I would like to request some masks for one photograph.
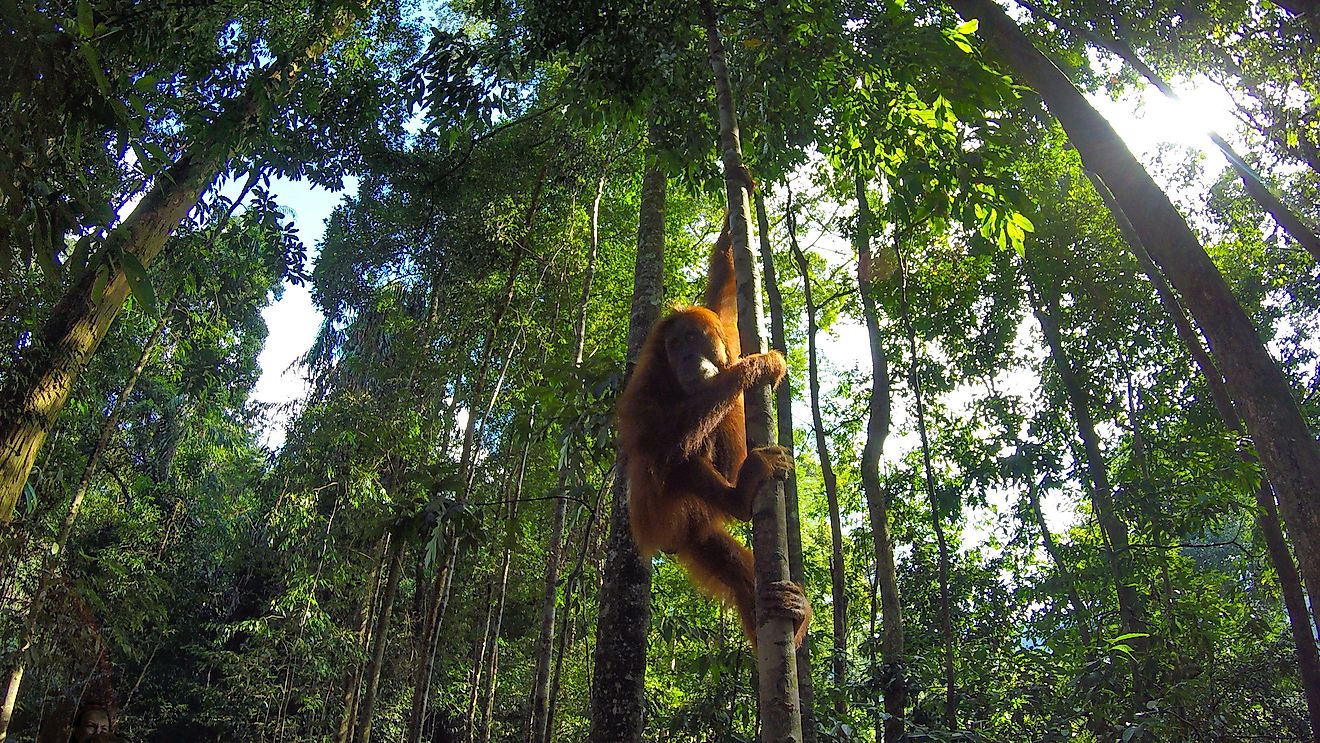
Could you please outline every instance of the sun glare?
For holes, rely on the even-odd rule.
[[[1207,136],[1213,131],[1233,142],[1237,123],[1231,113],[1232,101],[1222,88],[1204,79],[1174,82],[1174,86],[1180,97],[1176,100],[1168,98],[1151,86],[1138,93],[1131,93],[1115,101],[1101,93],[1090,96],[1091,101],[1108,120],[1138,156],[1170,143],[1205,150],[1214,158],[1221,157]]]

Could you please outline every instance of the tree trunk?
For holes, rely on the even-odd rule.
[[[1320,494],[1314,484],[1320,481],[1320,449],[1293,396],[1289,381],[1268,353],[1252,323],[1180,214],[1112,129],[1056,66],[1040,53],[993,0],[949,0],[956,10],[966,18],[979,18],[981,31],[1009,66],[1024,81],[1040,93],[1053,114],[1058,117],[1088,169],[1096,173],[1111,192],[1147,250],[1172,283],[1207,338],[1240,415],[1252,437],[1262,465],[1278,497],[1285,520],[1295,542],[1306,585],[1320,585]]]
[[[1306,599],[1299,575],[1281,528],[1274,493],[1267,479],[1263,479],[1254,493],[1258,509],[1257,519],[1271,564],[1276,571],[1298,658],[1300,676],[1307,701],[1313,736],[1320,741],[1320,658],[1311,622],[1320,623],[1320,607]],[[1089,172],[1097,191],[1110,209],[1122,234],[1152,285],[1178,336],[1207,383],[1211,399],[1227,430],[1241,433],[1242,426],[1221,374],[1174,293],[1108,189]],[[1249,447],[1239,447],[1239,455],[1246,461],[1256,461]]]
[[[361,601],[355,613],[355,622],[358,650],[365,656],[368,649],[369,633],[373,612],[380,587],[380,577],[388,546],[388,537],[381,537],[371,571],[366,583]],[[356,660],[350,662],[350,667],[345,676],[344,692],[341,700],[342,708],[340,719],[334,738],[335,743],[347,743],[350,739],[357,714],[363,664]]]
[[[588,740],[624,743],[638,743],[642,740],[647,643],[650,621],[651,565],[642,559],[632,537],[629,517],[627,479],[621,476],[615,478],[608,542],[598,599],[600,607],[591,691],[590,726]],[[658,320],[664,299],[663,287],[666,179],[653,152],[647,156],[641,191],[635,276],[628,342],[628,369],[630,373],[651,326]],[[621,453],[616,462],[615,472],[627,471]]]
[[[492,611],[493,618],[488,629],[482,656],[486,657],[485,680],[481,694],[481,707],[477,718],[480,743],[489,743],[494,699],[497,686],[496,676],[498,669],[498,641],[501,633],[503,615],[506,599],[507,586],[512,554],[518,536],[517,521],[518,503],[521,497],[523,481],[530,442],[527,443],[520,459],[516,483],[508,510],[505,543],[495,584]]]
[[[1083,383],[1065,350],[1057,324],[1057,302],[1052,298],[1043,300],[1028,280],[1033,307],[1064,390],[1083,447],[1092,507],[1105,539],[1107,562],[1115,585],[1121,631],[1125,635],[1144,632],[1142,609],[1137,591],[1132,583],[1133,573],[1132,558],[1127,527],[1118,516],[1106,465]],[[1130,642],[1141,658],[1133,667],[1133,709],[1140,709],[1146,700],[1145,680],[1140,666],[1148,643],[1144,637],[1134,637]]]
[[[937,544],[941,634],[944,647],[945,703],[945,724],[949,731],[957,730],[957,718],[958,700],[954,664],[954,637],[950,588],[950,555],[934,478],[925,415],[923,394],[915,330],[911,321],[907,287],[907,274],[897,237],[894,244],[896,263],[900,285],[900,309],[909,351],[909,383],[912,390],[922,456],[923,469],[932,525]]]
[[[126,275],[117,268],[111,270],[98,297],[95,291],[97,271],[84,271],[58,300],[49,317],[18,362],[17,371],[0,392],[0,522],[9,523],[36,456],[70,394],[79,373],[103,339],[130,292]],[[352,7],[331,12],[316,40],[295,56],[279,61],[249,81],[245,90],[198,136],[178,160],[158,174],[152,186],[134,210],[106,237],[106,249],[132,255],[144,267],[149,268],[183,218],[192,210],[237,147],[260,122],[260,100],[278,100],[287,95],[300,72],[356,21]]]
[[[820,407],[820,387],[816,338],[819,330],[816,307],[812,290],[810,266],[807,258],[798,245],[796,233],[796,222],[790,193],[787,208],[787,221],[790,246],[802,280],[807,317],[808,363],[808,385],[814,436],[829,512],[831,540],[831,556],[830,565],[833,619],[833,639],[832,666],[836,695],[836,712],[843,716],[847,709],[847,608],[848,602],[844,572],[843,539],[837,480],[833,467]]]
[[[89,456],[78,485],[71,500],[54,542],[42,557],[37,589],[32,596],[26,612],[14,662],[0,707],[0,742],[6,740],[29,655],[36,636],[40,611],[57,573],[64,563],[64,557],[73,528],[101,457],[112,437],[123,409],[148,363],[152,353],[165,328],[169,314],[167,311],[161,318],[146,341],[128,380],[120,391],[103,423],[97,440]]]
[[[873,369],[866,438],[860,464],[862,486],[867,502],[873,534],[876,581],[879,594],[882,629],[880,644],[882,667],[879,674],[884,687],[884,711],[888,715],[883,724],[884,743],[899,743],[905,736],[906,686],[904,664],[904,632],[893,547],[888,524],[888,499],[880,475],[880,459],[891,425],[891,394],[889,368],[879,321],[879,314],[875,294],[875,281],[887,278],[888,271],[876,264],[878,256],[873,256],[871,249],[871,215],[865,182],[859,174],[855,181],[858,205],[857,247],[859,256],[857,274]]]
[[[390,547],[386,582],[372,633],[372,653],[364,674],[366,684],[359,707],[359,717],[354,743],[369,743],[384,656],[388,640],[392,609],[400,579],[405,540],[395,534]]]
[[[787,349],[783,302],[777,279],[770,239],[770,225],[763,195],[759,190],[754,196],[764,282],[771,322],[771,343],[774,348]],[[785,481],[785,503],[790,579],[802,585],[806,584],[801,539],[800,519],[796,473],[791,471]],[[810,641],[805,639],[797,651],[798,683],[802,720],[803,743],[815,743],[817,738]],[[775,391],[775,406],[777,417],[777,443],[791,453],[795,448],[792,409],[792,381],[787,375]]]
[[[1078,591],[1076,578],[1063,558],[1062,553],[1046,522],[1040,502],[1039,490],[1033,473],[1028,475],[1026,482],[1029,505],[1034,519],[1041,534],[1043,545],[1065,585],[1065,591],[1073,611],[1077,618],[1077,627],[1079,638],[1083,646],[1090,648],[1092,641],[1089,626],[1089,610]]]
[[[758,353],[766,348],[761,333],[761,296],[754,258],[749,246],[749,202],[735,107],[725,53],[712,0],[703,0],[709,55],[715,84],[719,119],[719,140],[727,192],[729,225],[737,282],[739,344],[744,353]],[[793,624],[789,618],[776,616],[762,605],[758,589],[756,634],[757,638],[758,680],[763,739],[767,743],[802,740],[802,730]],[[783,481],[772,477],[763,487],[753,503],[753,548],[757,586],[789,581]],[[749,448],[768,445],[776,440],[771,389],[767,383],[749,389],[744,393],[746,425]]]
[[[572,477],[572,461],[564,456],[559,463],[557,477],[557,496],[554,500],[547,546],[547,570],[541,604],[538,639],[533,654],[534,661],[528,741],[532,743],[547,743],[550,739],[548,726],[550,701],[549,694],[552,653],[554,646],[558,588],[562,555],[567,500],[563,497]],[[587,313],[595,270],[599,244],[598,228],[600,207],[607,173],[604,169],[597,181],[589,217],[589,238],[588,255],[575,328],[573,362],[575,367],[580,365],[584,355]]]

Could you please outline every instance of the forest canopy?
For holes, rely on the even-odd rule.
[[[1036,0],[422,1],[53,0],[0,6],[0,438],[0,741],[619,741],[1320,741],[1320,442],[1320,4],[1302,0],[1187,3]],[[663,415],[620,417],[618,405],[653,323],[707,298],[708,261],[721,229],[731,242],[743,356],[772,349],[747,396],[749,441],[788,450],[796,466],[752,502],[785,505],[784,541],[771,550],[815,611],[804,644],[769,667],[747,619],[692,585],[671,545],[644,557],[630,527],[628,440],[657,462],[726,456],[727,442],[700,441],[681,453],[652,443],[686,414],[682,394]],[[288,286],[307,290],[320,324],[294,328],[301,393],[271,402],[254,397],[270,330],[289,331]],[[1171,102],[1183,144],[1140,150],[1118,135],[1144,126],[1105,117],[1162,97]],[[1178,99],[1196,92],[1222,104],[1221,131]],[[757,693],[765,678],[792,685],[790,714]],[[298,216],[309,185],[330,214],[321,226]],[[732,518],[732,536],[751,546],[753,528]]]

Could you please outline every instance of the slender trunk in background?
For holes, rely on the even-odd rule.
[[[767,481],[753,501],[753,549],[757,590],[756,626],[759,696],[763,741],[773,743],[802,740],[802,727],[793,621],[768,610],[761,602],[759,586],[790,581],[783,481],[775,477]],[[728,201],[728,215],[737,284],[740,348],[746,355],[761,352],[766,348],[761,332],[761,296],[755,261],[749,245],[749,199],[731,82],[713,0],[703,0],[708,50],[715,86],[719,120],[719,141]],[[770,384],[752,386],[744,392],[746,428],[749,449],[773,444],[776,435]]]
[[[354,739],[356,743],[369,743],[384,656],[389,634],[391,614],[400,579],[405,540],[396,534],[391,541],[386,581],[372,633],[372,653],[364,673],[365,687],[359,707],[359,719]]]
[[[1247,192],[1273,219],[1281,228],[1315,258],[1320,261],[1320,239],[1309,225],[1294,211],[1287,207],[1258,174],[1219,133],[1209,130],[1207,135],[1228,161],[1240,178]],[[1179,97],[1168,81],[1146,63],[1126,39],[1106,36],[1067,21],[1049,12],[1030,0],[1017,0],[1018,4],[1026,8],[1033,14],[1076,36],[1112,53],[1120,58],[1170,100],[1177,102]]]
[[[1091,503],[1105,540],[1106,559],[1116,591],[1120,628],[1124,635],[1144,632],[1143,612],[1136,588],[1133,584],[1133,568],[1128,529],[1117,514],[1107,467],[1090,410],[1086,390],[1064,347],[1057,323],[1057,301],[1040,297],[1029,278],[1028,282],[1034,313],[1038,320],[1057,373],[1062,384],[1083,448]],[[1129,640],[1138,657],[1132,669],[1133,685],[1132,709],[1139,709],[1144,705],[1147,691],[1141,667],[1149,643],[1145,637],[1134,637]]]
[[[994,0],[950,0],[950,4],[963,16],[980,20],[980,32],[1016,75],[1038,92],[1062,125],[1087,168],[1098,175],[1114,197],[1154,262],[1162,269],[1205,335],[1239,414],[1252,438],[1260,461],[1274,490],[1301,563],[1301,572],[1308,586],[1320,586],[1320,489],[1320,449],[1293,396],[1290,381],[1270,355],[1249,318],[1179,212],[1114,131],[1058,68],[1036,48]]]
[[[950,591],[950,555],[937,491],[935,486],[925,414],[924,400],[915,330],[911,319],[908,301],[908,275],[897,238],[894,245],[896,264],[900,286],[900,309],[909,351],[909,383],[913,393],[922,457],[925,485],[938,552],[939,594],[941,633],[944,647],[945,705],[945,723],[949,731],[957,730],[958,701],[954,668],[954,637]]]
[[[770,237],[770,224],[763,194],[759,190],[754,197],[764,283],[771,323],[771,344],[773,348],[787,349],[783,302],[778,283]],[[785,482],[785,504],[790,580],[806,586],[801,539],[800,517],[796,473],[790,472]],[[816,743],[817,735],[812,676],[811,645],[808,635],[797,650],[798,683],[802,721],[803,743]],[[777,417],[778,444],[790,452],[795,452],[791,377],[787,375],[775,391],[775,406]]]
[[[42,555],[37,587],[27,607],[13,665],[10,671],[3,699],[0,703],[0,741],[6,740],[25,670],[36,635],[41,608],[56,576],[61,570],[71,534],[99,462],[112,437],[123,409],[147,365],[158,341],[162,335],[171,311],[163,314],[145,343],[137,361],[126,383],[120,391],[103,423],[97,440],[88,458],[78,485],[72,497],[53,544]]]
[[[57,301],[49,317],[19,359],[15,372],[0,392],[0,522],[9,523],[36,456],[70,394],[79,373],[104,338],[130,292],[126,275],[116,267],[110,272],[98,296],[95,290],[97,271],[84,271]],[[306,67],[322,55],[331,43],[348,31],[356,21],[354,11],[361,9],[350,4],[328,12],[315,37],[298,54],[279,60],[249,80],[243,93],[233,100],[213,122],[192,138],[192,143],[175,162],[162,170],[135,209],[105,237],[107,248],[133,257],[147,269],[165,247],[168,238],[208,189],[236,149],[261,122],[263,102],[283,100]]]
[[[1275,495],[1267,479],[1263,479],[1253,492],[1258,507],[1257,519],[1271,564],[1277,575],[1297,654],[1301,681],[1304,689],[1313,736],[1320,741],[1320,657],[1311,622],[1320,623],[1320,606],[1307,601],[1297,569],[1283,533],[1276,505]],[[1110,209],[1122,234],[1152,285],[1178,336],[1207,383],[1211,399],[1227,430],[1239,434],[1243,428],[1222,376],[1174,292],[1152,259],[1110,192],[1094,175],[1088,172],[1097,191]],[[1239,455],[1245,461],[1255,462],[1255,456],[1249,447],[1239,446]]]
[[[370,574],[365,584],[362,597],[355,613],[355,622],[358,651],[365,657],[368,651],[369,633],[380,585],[381,573],[388,547],[388,536],[382,536],[379,541]],[[352,661],[346,673],[340,720],[334,738],[335,743],[347,743],[352,735],[353,724],[357,717],[359,694],[364,665],[361,661]]]
[[[1089,609],[1083,600],[1078,590],[1075,575],[1064,560],[1060,549],[1046,522],[1040,502],[1039,488],[1035,480],[1035,476],[1032,472],[1026,479],[1028,500],[1033,517],[1041,534],[1043,546],[1054,564],[1056,570],[1064,582],[1065,591],[1075,616],[1079,638],[1083,646],[1090,648],[1092,641],[1089,625],[1090,619]]]
[[[551,658],[555,639],[555,624],[567,501],[564,495],[572,479],[573,460],[565,455],[558,464],[556,496],[552,504],[551,525],[546,551],[547,568],[540,613],[538,638],[533,653],[534,667],[527,740],[531,743],[549,743],[549,735]],[[575,327],[573,362],[575,367],[580,366],[584,356],[587,315],[599,248],[599,212],[607,174],[603,169],[597,181],[589,216],[589,240],[587,260]]]
[[[608,541],[598,598],[600,613],[597,623],[591,693],[589,740],[622,743],[639,743],[642,739],[645,704],[644,683],[650,616],[651,565],[642,559],[630,532],[627,479],[619,474],[614,482]],[[639,211],[638,242],[628,341],[628,371],[629,375],[650,328],[658,320],[664,299],[663,287],[666,179],[654,153],[648,153],[644,170]],[[615,473],[627,472],[621,453],[616,459]]]
[[[844,572],[843,539],[837,480],[833,467],[820,407],[820,386],[816,337],[819,330],[816,307],[812,290],[810,264],[798,244],[791,192],[787,202],[787,225],[791,249],[802,280],[807,319],[808,363],[808,388],[815,443],[829,510],[831,541],[830,571],[832,592],[833,634],[832,666],[836,696],[835,709],[841,716],[847,709],[847,610],[848,602]]]
[[[879,594],[882,629],[880,648],[882,667],[877,675],[882,681],[886,718],[883,723],[884,743],[899,743],[905,734],[906,685],[904,663],[904,632],[893,547],[888,524],[888,498],[880,474],[880,459],[891,425],[891,392],[889,368],[879,321],[879,314],[875,293],[875,283],[891,278],[894,268],[871,251],[871,211],[865,182],[859,174],[854,181],[858,204],[857,237],[858,262],[857,275],[872,364],[872,382],[868,413],[867,433],[860,464],[862,484],[872,526],[876,582]]]
[[[521,497],[528,453],[530,446],[530,441],[525,447],[519,463],[515,487],[509,504],[504,547],[494,589],[493,620],[488,632],[483,653],[486,658],[485,681],[482,688],[480,712],[477,718],[480,743],[488,743],[490,739],[493,707],[497,683],[499,648],[498,642],[501,632],[512,553],[518,536],[517,507]]]
[[[496,334],[503,324],[503,320],[514,298],[519,270],[526,253],[526,246],[530,240],[546,179],[545,165],[541,166],[530,196],[522,236],[515,242],[506,280],[502,290],[500,301],[491,318],[482,342],[481,358],[468,395],[469,400],[476,401],[483,398],[486,377],[490,368]],[[474,442],[478,416],[475,409],[470,409],[465,425],[460,456],[460,476],[466,488],[470,488],[475,469],[473,460],[475,456]]]

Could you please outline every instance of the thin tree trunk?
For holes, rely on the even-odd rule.
[[[388,536],[383,536],[379,541],[371,571],[366,583],[361,601],[355,613],[354,623],[356,627],[357,647],[364,657],[368,650],[369,630],[380,587],[381,570],[384,563],[388,545]],[[353,660],[346,674],[340,720],[334,737],[335,743],[348,743],[352,734],[354,721],[356,720],[361,682],[364,665],[361,661]]]
[[[1320,237],[1266,185],[1263,179],[1234,149],[1220,134],[1210,129],[1208,136],[1225,157],[1240,177],[1247,192],[1274,220],[1290,236],[1307,250],[1315,259],[1320,260]],[[1017,0],[1018,4],[1026,8],[1033,14],[1068,32],[1116,55],[1169,99],[1176,102],[1180,98],[1170,84],[1140,57],[1126,39],[1108,37],[1091,30],[1069,22],[1047,11],[1031,0]]]
[[[831,542],[830,572],[831,576],[833,620],[833,639],[832,666],[836,696],[836,710],[841,716],[847,709],[847,598],[843,559],[843,539],[837,480],[833,467],[820,407],[820,389],[816,338],[819,330],[808,259],[798,245],[791,193],[787,203],[787,221],[790,246],[802,280],[807,319],[808,363],[808,385],[814,437],[829,511]]]
[[[753,503],[753,548],[758,596],[756,614],[759,699],[763,738],[767,743],[802,740],[802,732],[793,620],[773,614],[760,600],[762,586],[789,581],[784,490],[782,479],[771,478],[762,488]],[[703,0],[709,55],[715,84],[719,121],[719,140],[728,201],[728,215],[737,284],[740,347],[744,353],[758,353],[766,348],[761,333],[761,293],[754,258],[749,245],[749,198],[730,78],[713,0]],[[769,445],[776,440],[770,384],[761,384],[744,392],[746,427],[749,449]]]
[[[754,196],[764,282],[771,322],[771,343],[774,348],[787,349],[783,302],[777,279],[770,239],[770,225],[763,194],[759,191]],[[796,472],[790,472],[785,482],[785,503],[790,579],[805,586],[805,575],[802,549],[799,505]],[[797,651],[798,682],[802,719],[803,743],[816,743],[817,737],[810,641],[805,639]],[[775,391],[775,407],[777,415],[777,443],[790,453],[795,449],[792,409],[792,381],[787,375]]]
[[[1160,266],[1205,334],[1237,409],[1253,440],[1297,548],[1306,585],[1320,585],[1320,493],[1314,485],[1320,481],[1320,449],[1292,394],[1290,382],[1263,345],[1260,336],[1184,219],[1114,131],[1064,75],[1032,43],[993,0],[949,0],[963,17],[980,19],[980,30],[1015,73],[1041,95],[1053,114],[1057,116],[1088,169],[1096,173],[1115,198],[1156,264]]]
[[[624,743],[641,743],[646,690],[644,683],[650,615],[651,565],[642,560],[631,534],[626,477],[616,477],[613,489],[613,500],[607,549],[598,596],[599,610],[590,695],[590,724],[588,740]],[[628,341],[628,373],[632,371],[638,354],[652,325],[658,320],[664,299],[663,287],[666,179],[653,151],[646,158],[639,211],[638,242]],[[616,458],[615,472],[627,471],[621,453]]]
[[[36,635],[40,611],[57,573],[63,564],[71,534],[101,457],[110,442],[124,407],[146,367],[155,348],[164,331],[170,312],[165,312],[144,344],[138,360],[124,386],[120,391],[103,423],[97,440],[89,456],[54,542],[42,556],[37,588],[28,604],[13,666],[10,671],[3,700],[0,704],[0,742],[6,740],[25,670]]]
[[[548,743],[550,668],[554,644],[558,589],[567,501],[563,496],[572,476],[572,462],[569,457],[562,457],[558,467],[557,480],[558,497],[554,500],[547,549],[547,568],[540,614],[538,639],[533,654],[534,664],[529,725],[527,740],[531,743]],[[580,365],[584,355],[587,312],[596,266],[599,242],[598,229],[600,205],[608,171],[603,169],[596,185],[589,218],[589,250],[575,328],[573,363],[575,367]]]
[[[109,274],[98,296],[96,291],[97,271],[84,271],[57,302],[49,317],[20,358],[18,370],[0,392],[0,522],[8,523],[36,456],[70,394],[79,373],[104,338],[130,291],[126,275],[116,267]],[[242,93],[198,136],[179,159],[159,173],[152,186],[134,210],[106,236],[107,249],[132,256],[148,269],[182,219],[192,210],[237,147],[260,122],[261,101],[278,101],[288,94],[301,72],[356,22],[353,6],[331,11],[316,38],[297,54],[278,61],[251,79]]]
[[[1063,558],[1061,550],[1049,528],[1044,516],[1040,501],[1039,489],[1033,473],[1026,478],[1027,493],[1032,515],[1041,534],[1043,546],[1054,564],[1056,570],[1064,581],[1066,594],[1077,620],[1077,627],[1079,638],[1083,646],[1090,647],[1092,642],[1089,626],[1089,610],[1078,590],[1075,576]]]
[[[1056,318],[1056,301],[1043,299],[1029,282],[1033,310],[1038,320],[1065,393],[1083,448],[1092,506],[1106,542],[1106,559],[1115,585],[1121,631],[1126,635],[1143,632],[1143,612],[1138,594],[1132,583],[1133,567],[1127,527],[1118,516],[1106,465],[1084,386],[1063,345]],[[1133,709],[1138,709],[1144,704],[1146,696],[1145,680],[1139,662],[1133,666]],[[1144,637],[1134,637],[1130,643],[1142,656],[1148,644]]]
[[[1312,628],[1312,620],[1320,624],[1320,606],[1307,601],[1299,575],[1282,530],[1276,506],[1275,495],[1267,479],[1263,479],[1254,492],[1258,509],[1257,519],[1272,566],[1276,571],[1298,658],[1300,676],[1306,697],[1313,736],[1320,741],[1320,655]],[[1227,430],[1237,433],[1243,428],[1222,376],[1174,292],[1150,257],[1139,237],[1104,184],[1088,172],[1097,191],[1110,209],[1122,234],[1152,285],[1176,332],[1207,384],[1211,399]],[[1249,447],[1241,446],[1238,451],[1244,461],[1255,462],[1255,456]]]
[[[867,502],[873,534],[876,580],[883,626],[880,647],[882,667],[878,676],[883,680],[885,720],[883,726],[885,743],[899,743],[905,735],[906,686],[904,666],[904,631],[893,548],[888,522],[888,497],[880,477],[880,459],[891,425],[891,393],[889,367],[880,326],[874,282],[887,278],[883,264],[879,266],[871,248],[871,214],[865,181],[859,174],[855,180],[858,209],[857,245],[858,253],[858,283],[872,362],[872,381],[866,437],[860,464],[862,486]]]
[[[954,637],[950,591],[950,555],[931,463],[930,448],[925,417],[924,400],[915,330],[911,320],[908,299],[908,275],[897,238],[894,247],[900,285],[900,309],[909,351],[909,383],[913,393],[922,457],[925,485],[938,552],[939,593],[941,632],[944,647],[945,703],[945,723],[949,731],[957,730],[958,700],[954,667]]]
[[[501,632],[512,553],[518,532],[517,525],[518,502],[521,497],[523,480],[530,442],[524,448],[518,470],[517,483],[510,501],[503,553],[494,588],[493,619],[487,633],[483,655],[486,659],[485,680],[481,694],[481,705],[478,719],[479,743],[489,743],[494,700],[497,684],[496,675],[498,668],[498,642]]]
[[[396,534],[391,543],[386,582],[372,634],[372,654],[364,674],[366,683],[359,709],[359,718],[355,738],[356,743],[369,743],[384,656],[387,644],[392,610],[400,579],[405,540]]]

